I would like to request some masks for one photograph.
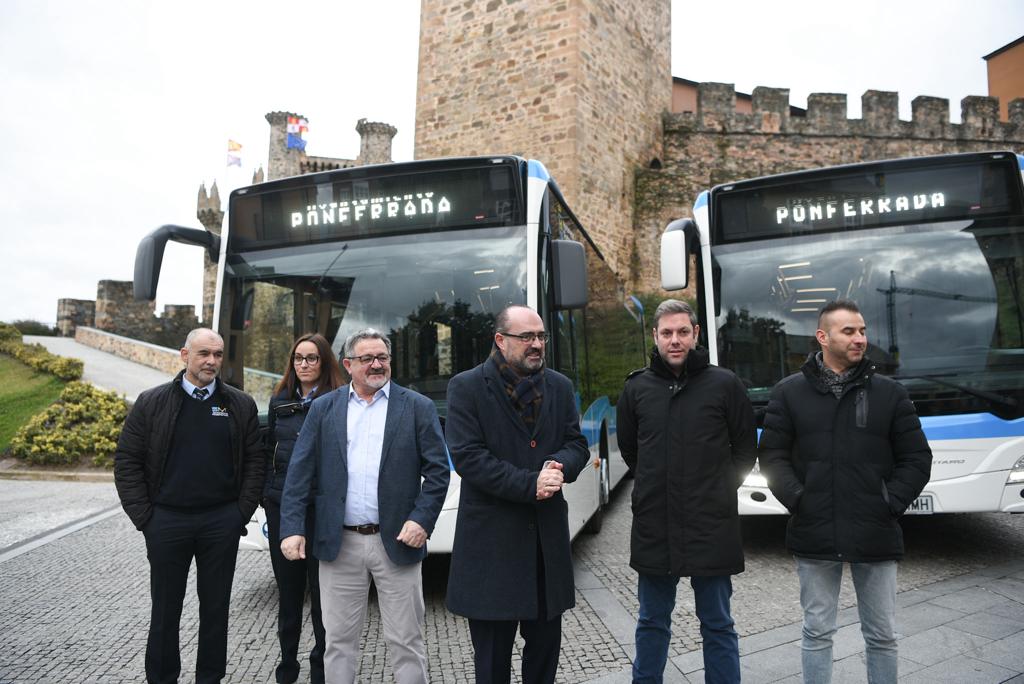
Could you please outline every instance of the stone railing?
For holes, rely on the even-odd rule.
[[[183,367],[179,351],[88,327],[80,326],[75,330],[75,340],[80,343],[134,362],[154,368],[172,376],[176,375]]]
[[[157,369],[165,373],[170,377],[176,375],[183,367],[180,351],[125,337],[93,328],[79,326],[75,333],[75,340],[80,343],[131,361]],[[247,392],[254,397],[260,410],[265,411],[273,390],[280,379],[280,375],[249,368],[245,368],[244,373],[245,387]]]

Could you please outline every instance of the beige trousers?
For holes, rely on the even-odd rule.
[[[387,556],[379,534],[365,535],[344,529],[340,553],[334,561],[319,561],[319,574],[322,612],[326,635],[325,671],[327,684],[354,684],[360,660],[360,638],[366,619],[369,585],[371,576],[376,587],[385,638],[395,679],[398,684],[424,684],[429,680],[423,634],[425,609],[422,587],[421,562],[410,565],[396,565]]]

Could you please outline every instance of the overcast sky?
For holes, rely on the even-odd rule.
[[[165,222],[200,228],[194,214],[199,183],[217,181],[226,202],[228,189],[248,183],[255,168],[265,163],[269,130],[263,115],[275,110],[292,110],[309,118],[307,153],[353,159],[358,153],[358,118],[395,124],[394,158],[401,161],[413,157],[419,0],[313,0],[298,4],[259,1],[1,0],[0,9],[0,129],[6,133],[0,157],[0,242],[4,257],[0,321],[31,318],[53,323],[58,297],[94,299],[99,279],[131,280],[136,246],[143,236]],[[984,55],[1024,35],[1024,3],[1019,0],[887,0],[694,3],[673,0],[673,75],[699,81],[729,82],[748,94],[757,85],[790,88],[792,105],[805,106],[809,92],[848,93],[850,116],[859,116],[861,94],[868,89],[900,91],[901,118],[910,118],[910,101],[919,94],[950,98],[952,120],[958,123],[961,97],[988,94]],[[169,243],[158,298],[158,311],[166,303],[201,304],[201,250]],[[243,169],[224,167],[228,138],[242,143]]]

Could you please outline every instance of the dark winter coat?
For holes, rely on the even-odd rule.
[[[931,452],[914,407],[902,385],[885,376],[874,374],[875,366],[865,357],[854,370],[839,400],[823,382],[813,353],[799,372],[780,381],[771,393],[759,446],[760,465],[773,493],[792,514],[787,527],[787,549],[799,557],[859,562],[898,560],[904,555],[902,532],[897,520],[920,493],[930,478]]]
[[[738,574],[745,568],[738,512],[737,489],[753,466],[756,453],[756,432],[752,408],[742,383],[731,371],[709,364],[708,352],[701,347],[688,352],[682,376],[676,377],[655,349],[648,368],[630,374],[617,405],[617,436],[621,454],[635,477],[632,498],[631,566],[640,573],[685,576],[710,576]]]
[[[474,369],[458,374],[448,383],[446,436],[453,464],[462,481],[447,593],[447,607],[454,613],[477,620],[531,620],[539,618],[537,548],[542,547],[547,617],[556,616],[576,605],[566,501],[560,491],[542,502],[536,499],[537,479],[545,460],[561,462],[565,482],[572,483],[590,460],[587,442],[581,433],[573,388],[568,378],[548,368],[543,373],[543,398],[539,415],[531,431],[514,409],[495,364],[489,360]]]
[[[285,391],[271,398],[268,408],[266,477],[263,492],[264,499],[280,505],[289,463],[298,435],[312,402],[304,403],[298,398]]]
[[[179,411],[187,397],[181,386],[183,370],[170,382],[148,390],[139,395],[125,421],[114,456],[115,483],[123,507],[137,529],[142,529],[151,517],[153,501],[159,491]],[[256,509],[263,485],[265,453],[260,431],[256,404],[249,395],[218,379],[217,392],[223,395],[229,416],[235,486],[238,493],[242,531]]]

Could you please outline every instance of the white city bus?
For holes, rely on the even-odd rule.
[[[1023,157],[1008,151],[935,156],[858,164],[773,176],[722,185],[701,194],[694,205],[694,218],[672,222],[662,237],[662,276],[665,289],[686,287],[690,254],[695,257],[699,311],[713,362],[733,370],[745,383],[755,408],[763,407],[775,382],[798,370],[815,345],[816,313],[826,301],[843,296],[858,301],[867,325],[868,354],[880,371],[902,382],[914,402],[933,451],[932,478],[909,512],[918,514],[991,511],[1024,512],[1024,220]],[[764,477],[755,469],[739,492],[741,514],[782,514],[786,509],[771,495]]]
[[[615,438],[614,402],[627,372],[645,363],[641,308],[629,307],[622,285],[564,200],[542,163],[509,156],[420,161],[353,168],[277,180],[236,190],[230,197],[225,233],[219,238],[201,230],[165,225],[141,241],[136,258],[135,295],[147,299],[154,298],[163,249],[167,239],[204,246],[219,266],[214,326],[227,341],[222,379],[252,394],[264,412],[295,336],[312,331],[323,333],[338,353],[349,334],[368,325],[387,333],[392,343],[394,380],[433,399],[444,420],[448,379],[486,360],[491,350],[495,315],[508,304],[525,304],[538,310],[551,334],[546,364],[573,379],[594,465],[565,489],[573,535],[586,526],[597,531],[610,492],[626,472]],[[433,553],[451,552],[460,481],[453,470],[448,497],[427,548]],[[267,547],[261,510],[242,545]]]

